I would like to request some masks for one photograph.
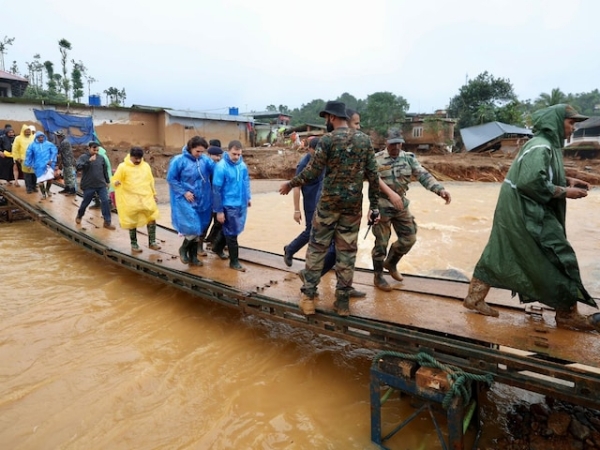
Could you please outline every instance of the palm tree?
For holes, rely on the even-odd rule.
[[[566,102],[567,98],[565,94],[558,88],[553,88],[550,94],[546,93],[541,93],[535,102],[537,108],[541,108],[550,106]]]

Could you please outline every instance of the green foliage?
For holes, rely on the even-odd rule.
[[[502,78],[495,78],[486,71],[469,81],[459,89],[459,94],[451,99],[448,109],[450,116],[458,119],[458,128],[463,128],[491,121],[498,120],[498,114],[501,109],[511,102],[516,101],[517,99],[510,81]]]
[[[126,98],[126,93],[124,88],[121,90],[115,87],[111,87],[103,92],[107,95],[107,99],[106,103],[110,106],[124,106],[124,102]]]
[[[79,103],[84,94],[83,89],[83,75],[86,69],[81,61],[77,62],[73,61],[72,60],[73,66],[71,76],[73,91],[73,98]]]
[[[326,102],[321,99],[315,99],[307,104],[303,104],[300,108],[296,108],[292,110],[291,126],[295,126],[300,125],[305,123],[314,124],[324,124],[324,119],[319,116],[319,112],[324,109]]]
[[[54,67],[54,66],[52,62],[47,60],[43,64],[46,70],[48,80],[47,83],[47,87],[49,92],[55,93],[57,89],[57,83],[55,78]]]
[[[598,89],[594,89],[594,90],[588,93],[581,93],[573,95],[571,93],[568,97],[568,102],[579,112],[585,115],[600,115],[600,92]]]
[[[404,122],[405,114],[409,107],[408,103],[402,96],[397,96],[390,92],[378,92],[367,96],[366,103],[364,110],[360,111],[361,115],[361,125],[367,130],[371,130],[376,132],[381,136],[385,136],[389,128],[394,124]]]
[[[35,86],[30,85],[26,89],[23,98],[27,98],[35,100],[44,100],[48,102],[55,103],[64,103],[68,102],[68,98],[63,94],[61,92],[39,89]]]
[[[539,109],[567,102],[567,96],[558,88],[554,88],[556,89],[552,89],[551,93],[541,93],[536,100],[534,104],[535,109]]]
[[[67,51],[72,49],[70,42],[65,39],[61,39],[58,43],[61,56],[61,60],[62,70],[63,74],[61,82],[61,86],[63,90],[66,97],[69,98],[69,94],[71,87],[71,82],[68,76],[67,63]]]

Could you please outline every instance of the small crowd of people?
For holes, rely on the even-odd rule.
[[[333,308],[339,316],[350,316],[350,299],[367,296],[353,287],[358,235],[363,212],[363,182],[368,181],[369,221],[375,241],[372,253],[374,287],[388,293],[394,289],[384,277],[385,270],[396,282],[404,281],[397,265],[416,243],[417,225],[410,211],[407,195],[412,178],[450,205],[451,195],[438,180],[421,165],[414,154],[403,150],[404,139],[398,129],[389,130],[386,149],[376,152],[369,136],[360,131],[360,114],[337,101],[329,101],[320,113],[326,122],[327,134],[309,141],[307,153],[298,164],[295,177],[280,185],[279,194],[286,195],[293,190],[293,220],[300,224],[304,213],[305,229],[283,249],[283,262],[291,268],[295,254],[307,244],[305,267],[297,273],[302,281],[300,309],[305,315],[313,315],[321,277],[334,267],[337,281]],[[600,331],[600,312],[587,316],[577,312],[578,301],[596,307],[596,303],[583,286],[575,254],[566,237],[565,224],[566,200],[586,197],[591,185],[584,181],[566,176],[561,151],[563,141],[569,138],[577,122],[587,119],[568,105],[559,104],[538,111],[532,116],[534,137],[521,148],[501,187],[489,240],[475,268],[463,306],[486,316],[498,317],[499,312],[484,301],[491,286],[511,290],[523,302],[540,302],[555,308],[557,327],[586,331]],[[8,125],[1,137],[0,178],[17,184],[22,172],[28,194],[40,190],[43,199],[48,195],[59,157],[65,184],[62,194],[73,195],[76,191],[76,172],[80,170],[83,198],[75,221],[80,224],[87,207],[97,196],[106,228],[112,230],[110,190],[113,190],[121,228],[129,230],[132,252],[141,253],[136,229],[147,226],[148,248],[157,250],[161,248],[156,238],[156,221],[159,215],[154,180],[150,166],[143,160],[144,150],[134,146],[111,178],[110,162],[97,142],[89,142],[88,151],[74,161],[72,150],[61,132],[55,133],[58,149],[44,134],[24,125],[18,137]],[[169,163],[167,181],[169,186],[172,225],[183,239],[179,251],[179,260],[192,266],[203,266],[198,256],[207,256],[202,243],[212,242],[211,250],[234,270],[245,271],[239,259],[238,237],[244,229],[251,196],[249,172],[242,158],[242,143],[234,139],[223,152],[220,141],[194,136]],[[389,246],[392,228],[397,239]]]
[[[368,180],[369,220],[375,240],[372,255],[375,288],[388,292],[393,289],[383,276],[385,269],[397,282],[404,280],[396,265],[416,242],[417,227],[406,196],[412,177],[449,204],[452,196],[418,161],[414,154],[402,150],[403,139],[399,130],[390,130],[385,150],[376,153],[369,137],[360,131],[360,116],[340,102],[329,101],[319,115],[325,118],[328,134],[309,143],[309,154],[298,165],[295,177],[279,186],[279,194],[286,195],[294,189],[294,221],[301,222],[300,188],[303,196],[306,229],[284,248],[284,263],[290,267],[293,263],[293,255],[308,242],[305,268],[298,273],[302,281],[300,308],[305,315],[315,314],[317,287],[323,274],[335,266],[337,280],[334,307],[339,316],[350,315],[349,300],[356,291],[352,286],[359,227],[362,216],[362,190],[364,180]],[[534,137],[523,146],[514,161],[501,188],[489,240],[475,269],[463,307],[487,316],[498,317],[500,313],[484,301],[491,286],[510,290],[523,302],[539,302],[555,308],[557,327],[585,331],[600,331],[600,313],[585,315],[577,311],[578,302],[597,307],[596,303],[583,286],[575,254],[566,237],[565,222],[566,200],[586,197],[590,186],[587,182],[566,176],[561,149],[574,130],[576,123],[588,119],[568,105],[558,104],[538,111],[532,116]],[[388,248],[392,227],[397,240]]]

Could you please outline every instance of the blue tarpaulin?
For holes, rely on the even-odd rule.
[[[51,110],[38,110],[34,109],[35,118],[43,125],[44,130],[51,132],[62,131],[65,135],[70,143],[74,145],[84,145],[93,140],[96,140],[92,117],[90,116],[83,117],[64,114]]]

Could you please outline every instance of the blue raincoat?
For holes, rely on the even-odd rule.
[[[202,155],[197,159],[188,152],[185,146],[181,155],[174,157],[169,166],[167,177],[170,189],[171,220],[174,228],[182,235],[194,235],[199,236],[208,227],[212,211],[212,201],[210,180],[215,164],[208,156]],[[194,193],[194,202],[189,202],[184,196],[187,191]]]
[[[44,133],[39,131],[35,133],[34,140],[29,145],[26,152],[26,157],[24,163],[24,165],[33,169],[37,177],[41,177],[45,173],[49,161],[52,169],[55,169],[57,160],[58,149],[54,144],[48,141]],[[39,135],[44,137],[43,143],[38,141]]]
[[[248,204],[251,199],[250,181],[248,169],[244,162],[242,157],[236,162],[231,161],[228,153],[224,153],[222,159],[215,165],[213,180],[213,210],[217,213],[221,212],[225,213],[225,222],[223,225],[223,233],[227,236],[237,236],[243,231],[246,221]]]

